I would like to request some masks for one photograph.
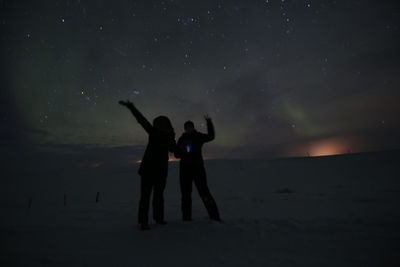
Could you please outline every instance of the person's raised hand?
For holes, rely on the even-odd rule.
[[[210,121],[211,119],[211,118],[207,113],[206,115],[205,113],[204,118],[206,121]]]
[[[133,107],[133,103],[128,100],[124,101],[120,100],[122,101],[117,102],[120,104],[129,108],[129,107]]]

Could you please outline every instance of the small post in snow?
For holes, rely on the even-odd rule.
[[[30,209],[32,205],[32,197],[29,197],[28,204],[28,208]]]
[[[96,197],[96,203],[100,202],[99,201],[100,196],[100,192],[97,192]]]

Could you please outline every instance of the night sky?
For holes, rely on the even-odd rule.
[[[149,120],[159,115],[169,115],[179,138],[185,120],[193,120],[200,131],[205,131],[203,115],[208,113],[214,120],[217,136],[214,142],[207,145],[206,157],[229,157],[310,155],[329,154],[400,148],[400,28],[400,4],[396,1],[328,1],[306,0],[197,1],[179,0],[151,1],[89,1],[81,0],[59,1],[8,1],[1,2],[1,43],[2,80],[0,106],[1,117],[0,140],[3,147],[41,147],[65,149],[90,146],[95,148],[140,147],[146,144],[147,136],[127,110],[117,104],[118,100],[130,99]]]

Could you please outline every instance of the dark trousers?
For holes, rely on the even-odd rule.
[[[166,176],[157,177],[151,176],[141,175],[141,194],[139,203],[139,207],[138,222],[141,224],[148,224],[148,218],[151,194],[153,190],[153,217],[155,221],[164,221],[164,201],[163,194],[166,184]]]
[[[220,220],[220,217],[217,205],[209,190],[207,183],[206,174],[204,166],[199,166],[185,165],[187,166],[181,164],[180,169],[180,186],[182,197],[182,218],[185,220],[192,220],[192,200],[191,196],[192,190],[193,181],[201,198],[208,212],[210,219],[216,220]]]

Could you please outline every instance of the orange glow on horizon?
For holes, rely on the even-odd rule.
[[[330,156],[335,155],[346,154],[360,150],[362,150],[362,141],[357,138],[347,137],[335,137],[314,141],[309,142],[294,146],[286,150],[283,154],[283,156],[295,157],[302,156],[316,157],[321,156]]]
[[[330,140],[324,140],[322,141],[316,142],[311,144],[308,152],[310,157],[311,156],[326,156],[342,154],[347,153],[348,149],[346,149],[346,147],[343,143],[337,142]]]

